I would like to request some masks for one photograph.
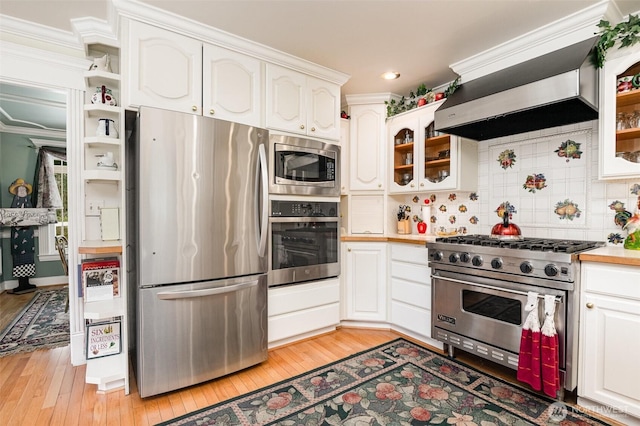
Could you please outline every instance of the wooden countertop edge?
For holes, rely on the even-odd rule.
[[[341,236],[341,241],[344,242],[396,242],[412,244],[426,246],[426,240],[413,239],[400,237],[378,236],[354,236],[352,235],[348,236],[344,235],[346,236]]]
[[[629,258],[616,256],[593,254],[587,252],[579,255],[579,259],[582,261],[588,261],[593,262],[614,264],[632,266],[640,266],[640,258]]]

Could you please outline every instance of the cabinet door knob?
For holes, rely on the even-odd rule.
[[[300,125],[300,129],[303,130],[304,130],[305,126],[304,125]]]
[[[382,187],[382,184],[379,183],[378,186],[379,188]]]
[[[198,107],[196,106],[192,106],[192,111],[194,111],[194,112],[198,110]]]
[[[350,252],[351,252],[351,248],[348,248],[347,251]]]
[[[316,130],[315,127],[312,127],[311,130],[313,132],[317,131]]]
[[[416,186],[412,183],[410,186],[411,186],[412,188]]]
[[[420,186],[423,187],[424,187],[424,183],[421,183]]]
[[[589,302],[589,303],[586,304],[586,306],[588,309],[592,309],[594,306],[594,304]]]
[[[209,113],[211,114],[209,115],[214,115],[215,114],[215,110],[214,109],[210,109]]]

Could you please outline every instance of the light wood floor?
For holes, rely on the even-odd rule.
[[[119,390],[104,394],[96,393],[96,385],[85,383],[85,366],[72,367],[70,360],[70,346],[49,350],[43,350],[0,358],[0,425],[62,425],[67,426],[82,425],[153,425],[291,377],[340,359],[352,354],[403,336],[393,331],[341,328],[337,331],[271,350],[267,361],[243,371],[196,386],[155,397],[140,399],[132,374],[130,394],[125,396],[123,391]],[[515,371],[458,351],[457,358],[479,369],[511,381],[515,381]],[[0,300],[3,316],[6,307],[15,301],[3,301],[10,295],[2,294]]]

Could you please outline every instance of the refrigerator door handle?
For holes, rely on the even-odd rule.
[[[230,286],[218,287],[200,290],[180,291],[170,291],[157,293],[157,297],[162,300],[171,300],[188,298],[192,298],[236,292],[242,290],[258,285],[258,280],[254,280],[252,281]]]
[[[258,160],[256,166],[256,205],[258,206],[262,205],[262,210],[259,214],[259,224],[260,234],[258,240],[258,253],[262,258],[266,253],[267,238],[268,232],[267,226],[268,220],[268,179],[266,153],[264,143],[258,146]],[[262,199],[262,203],[260,203],[260,196]]]

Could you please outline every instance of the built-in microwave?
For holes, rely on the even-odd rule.
[[[270,135],[269,164],[270,182],[268,191],[272,194],[340,196],[340,147],[335,145],[315,140],[291,136],[274,134]]]

